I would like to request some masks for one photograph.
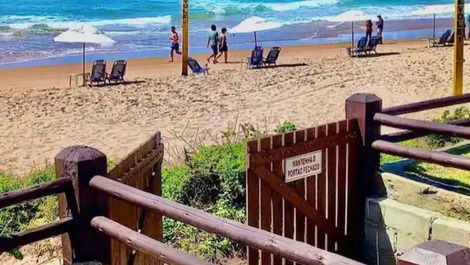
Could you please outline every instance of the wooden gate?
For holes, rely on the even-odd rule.
[[[107,177],[125,184],[156,195],[161,195],[161,165],[163,160],[164,148],[161,139],[160,131],[131,153],[109,172]],[[162,242],[162,219],[161,215],[155,214],[121,200],[111,198],[109,202],[109,218],[133,230],[148,236]],[[121,265],[160,264],[158,259],[133,251],[124,243],[115,240],[111,240],[111,265]]]
[[[359,240],[354,246],[354,234],[361,233],[362,215],[358,214],[361,201],[357,189],[357,164],[360,135],[358,131],[357,120],[348,120],[317,127],[259,139],[248,143],[247,202],[248,224],[280,235],[310,244],[319,248],[349,256],[357,255],[356,249],[361,248]],[[248,265],[281,265],[283,261],[280,257],[252,248],[248,248]],[[304,177],[308,171],[322,171],[314,175]],[[289,172],[289,182],[286,182],[286,166],[288,162]],[[293,264],[286,260],[284,264]],[[295,175],[299,177],[296,181]]]

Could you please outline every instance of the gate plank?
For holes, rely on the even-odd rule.
[[[293,239],[294,237],[294,209],[291,203],[286,200],[284,200],[284,235],[285,237]],[[284,139],[283,141],[283,145],[284,147],[291,146],[294,142],[294,135],[292,132],[283,135]],[[284,265],[293,265],[293,262],[286,260]]]
[[[251,227],[259,228],[259,179],[255,172],[251,169],[251,162],[249,162],[246,179],[247,187],[247,207],[248,225],[253,226]],[[259,259],[259,253],[258,249],[248,247],[247,251],[248,263],[250,265],[258,265]],[[247,152],[249,153],[249,157],[251,157],[251,154],[258,151],[258,141],[251,141],[247,143]]]
[[[278,192],[274,191],[272,192],[273,218],[273,233],[277,234],[282,236],[283,232],[283,200],[281,196]],[[274,173],[279,176],[283,175],[282,160],[277,160],[272,162],[272,169]],[[282,135],[277,135],[272,137],[272,149],[282,147]],[[275,255],[273,257],[273,265],[282,265],[282,257]]]
[[[309,177],[306,181],[306,189],[307,195],[306,193],[308,203],[316,210],[317,210],[316,203],[316,186],[317,176]],[[316,228],[315,224],[311,219],[307,218],[306,237],[306,242],[311,245],[316,247]],[[307,141],[311,141],[315,139],[316,135],[316,130],[315,128],[311,128],[307,130]]]
[[[260,199],[261,225],[261,229],[271,232],[271,189],[269,185],[265,182],[261,180],[260,185],[261,185],[260,190],[261,190]],[[271,137],[267,138],[260,139],[259,151],[267,151],[271,149]],[[271,265],[271,253],[262,250],[261,259],[261,265]],[[270,168],[272,163],[268,163],[263,166]]]
[[[332,144],[327,150],[328,155],[327,176],[327,218],[330,224],[334,225],[336,227],[336,173],[336,144]],[[337,135],[337,123],[332,123],[327,125],[327,135],[330,136]],[[327,244],[324,249],[330,251],[335,251],[335,241],[327,233]]]
[[[295,237],[297,241],[304,242],[305,240],[305,216],[300,209],[296,208],[295,211]],[[301,179],[294,182],[295,184],[295,189],[298,195],[304,199],[305,201],[305,179]],[[301,131],[296,131],[295,136],[295,144],[305,142],[305,134],[306,134],[304,130],[299,130]]]
[[[337,219],[337,224],[338,230],[346,235],[345,231],[346,213],[346,195],[347,191],[346,182],[346,172],[347,160],[346,154],[347,144],[341,143],[338,149],[338,169],[337,176],[338,184],[338,188]],[[341,121],[338,125],[339,134],[343,134],[347,133],[347,121]],[[344,240],[338,243],[338,253],[343,253],[344,249]]]
[[[326,209],[326,178],[325,170],[326,166],[326,156],[325,158],[326,151],[324,148],[322,151],[323,156],[322,159],[322,172],[318,175],[317,192],[318,208],[318,212],[321,216],[325,216],[326,212],[325,207]],[[318,226],[317,243],[317,247],[322,248],[320,249],[325,249],[325,231]],[[321,126],[317,128],[318,132],[317,137],[318,140],[326,137],[326,126]]]

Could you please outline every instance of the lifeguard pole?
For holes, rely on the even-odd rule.
[[[181,19],[182,27],[182,75],[187,77],[188,73],[188,68],[189,46],[189,0],[182,0],[182,21]]]
[[[464,13],[465,0],[455,0],[454,30],[455,34],[454,43],[454,64],[453,75],[454,85],[453,92],[454,96],[458,96],[463,94],[463,74],[464,52],[465,26],[465,11]]]

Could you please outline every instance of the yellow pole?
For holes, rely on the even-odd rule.
[[[464,46],[465,24],[465,14],[464,10],[465,0],[455,0],[455,4],[454,27],[455,36],[454,41],[455,41],[454,50],[454,69],[453,73],[454,87],[453,92],[454,96],[463,95],[463,74],[464,52]]]
[[[187,77],[188,73],[188,68],[189,46],[189,0],[182,0],[182,22],[181,20],[182,26],[182,75]]]

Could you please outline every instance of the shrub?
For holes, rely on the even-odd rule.
[[[447,109],[440,117],[433,119],[433,122],[445,124],[454,121],[470,119],[470,108],[466,107],[461,107],[456,109],[453,113]],[[463,139],[460,138],[442,135],[433,134],[427,137],[427,143],[433,148],[440,148],[445,146],[449,144],[454,144],[459,142]]]
[[[0,210],[0,236],[8,236],[21,230],[32,228],[54,221],[58,215],[58,205],[57,198],[50,196],[11,206]],[[0,173],[0,193],[7,192],[28,187],[56,179],[53,167],[49,167],[43,170],[38,170],[23,178],[14,177],[6,174]],[[23,255],[16,249],[10,252],[16,259],[22,259]]]
[[[280,134],[291,132],[296,130],[296,127],[294,123],[287,121],[286,121],[283,123],[278,125],[275,130],[275,133]]]
[[[245,144],[232,143],[218,146],[203,146],[196,153],[192,154],[186,164],[167,167],[162,172],[163,181],[162,185],[163,197],[170,199],[195,207],[222,217],[241,222],[245,222]],[[164,218],[164,239],[167,243],[210,261],[216,261],[221,260],[243,250],[242,246],[227,239],[201,231],[196,228],[168,218]]]

